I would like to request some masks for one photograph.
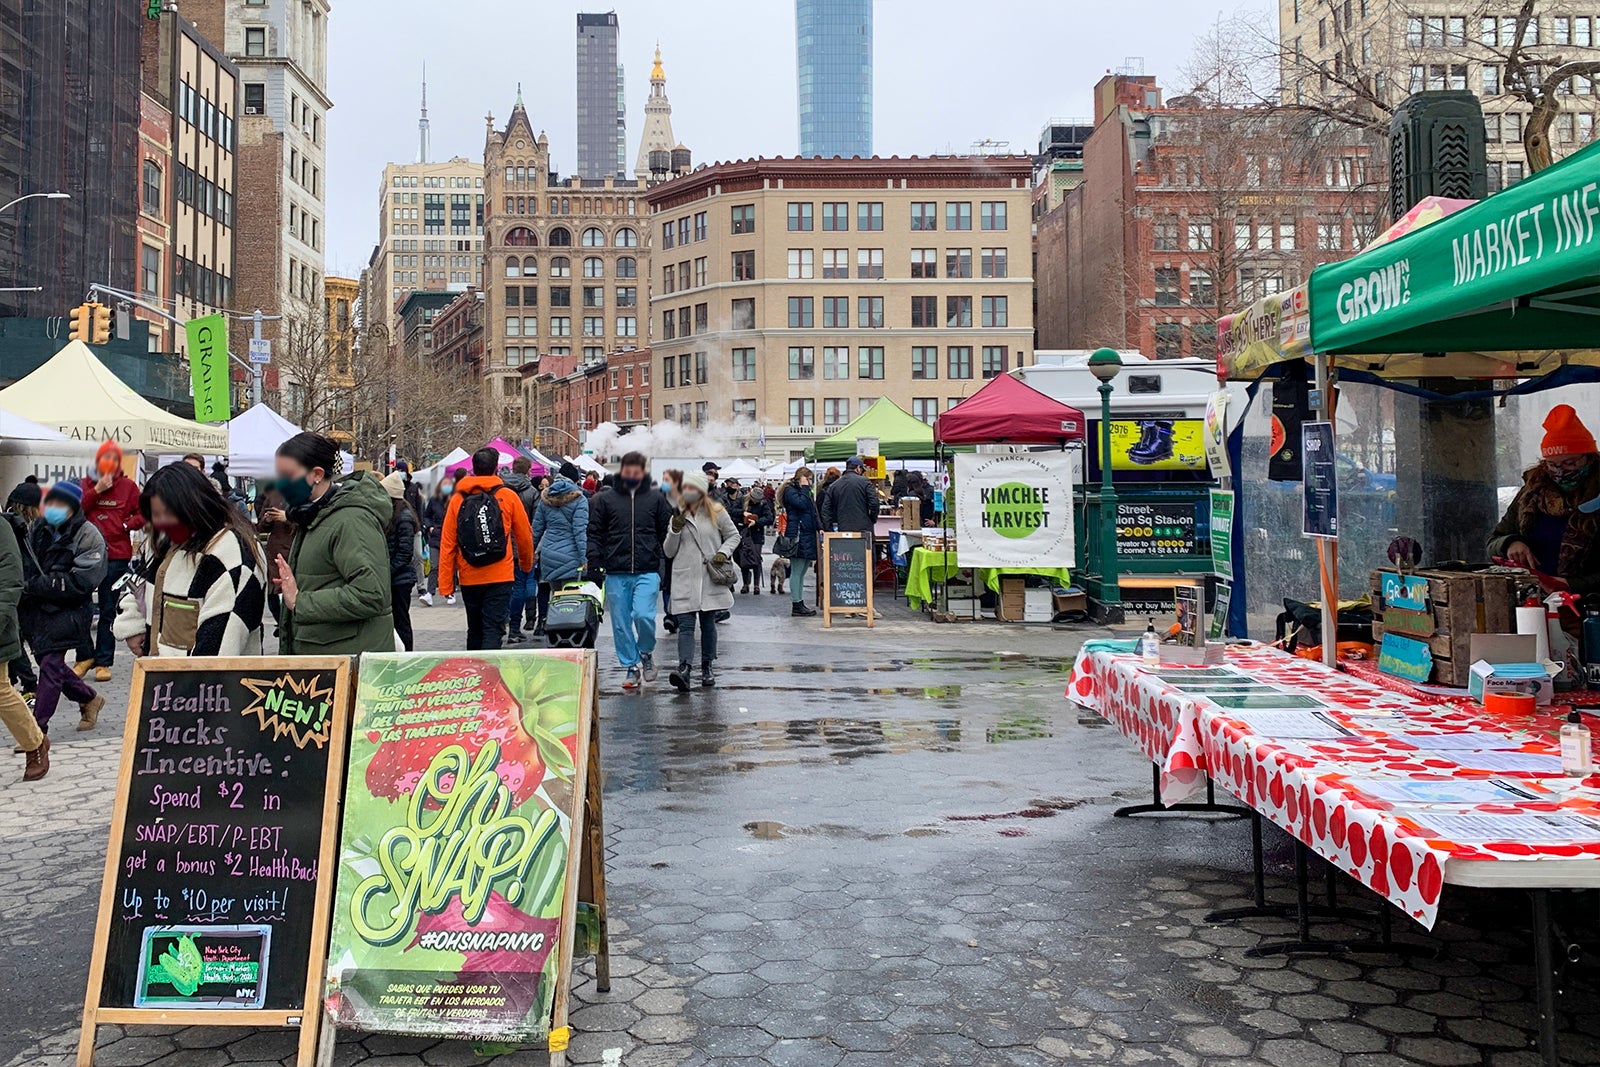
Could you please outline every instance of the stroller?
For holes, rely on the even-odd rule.
[[[594,648],[603,616],[604,598],[601,588],[593,582],[569,581],[552,591],[546,616],[545,631],[549,645],[553,648]]]

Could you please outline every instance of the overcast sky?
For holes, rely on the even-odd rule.
[[[358,278],[377,238],[378,188],[385,163],[416,161],[421,68],[427,62],[433,161],[460,155],[481,161],[487,112],[503,126],[521,81],[531,120],[549,134],[554,166],[565,176],[575,170],[575,13],[616,10],[626,77],[629,167],[636,156],[654,44],[661,44],[676,136],[693,151],[696,163],[764,155],[793,155],[797,145],[793,0],[628,0],[590,5],[564,0],[335,0],[330,27],[329,183],[327,273]],[[1031,153],[1047,118],[1091,115],[1091,87],[1105,71],[1131,63],[1169,83],[1198,35],[1216,19],[1222,6],[1189,0],[1126,0],[1110,4],[1032,0],[877,0],[875,16],[875,149],[879,155],[962,152],[984,137],[1010,142],[1010,150]]]

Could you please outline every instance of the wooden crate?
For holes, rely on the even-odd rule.
[[[1470,637],[1476,633],[1515,633],[1515,595],[1518,577],[1511,573],[1421,570],[1412,574],[1426,579],[1435,632],[1426,638],[1433,660],[1431,683],[1465,688],[1470,678]],[[1371,592],[1374,614],[1374,636],[1381,640],[1386,607],[1382,595],[1382,571],[1374,570],[1371,574]]]

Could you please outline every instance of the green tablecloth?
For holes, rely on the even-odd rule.
[[[929,550],[918,547],[911,551],[904,590],[913,609],[933,600],[933,586],[958,574],[962,569],[955,564],[955,554]],[[1008,575],[1035,575],[1051,579],[1056,586],[1068,586],[1071,582],[1069,568],[975,568],[977,579],[993,592],[1000,592],[1000,577]]]

